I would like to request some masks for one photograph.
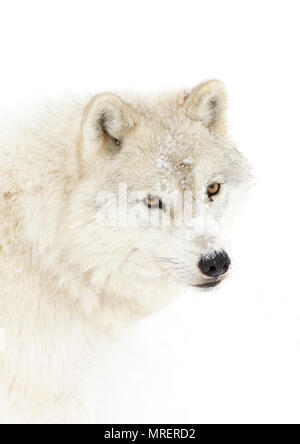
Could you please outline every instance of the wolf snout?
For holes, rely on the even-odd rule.
[[[223,251],[215,251],[205,254],[201,259],[198,264],[201,271],[205,276],[216,278],[226,273],[229,269],[231,261],[227,253]]]

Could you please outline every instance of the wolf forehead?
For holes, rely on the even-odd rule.
[[[174,119],[169,123],[170,127],[158,125],[154,127],[151,121],[151,131],[143,125],[132,132],[132,136],[124,140],[123,145],[118,153],[109,158],[107,168],[109,174],[114,170],[114,178],[118,182],[126,182],[131,189],[148,189],[152,191],[160,190],[168,192],[179,191],[196,191],[214,181],[237,183],[245,178],[240,176],[243,159],[230,143],[213,134],[203,134],[201,128],[192,130],[197,124],[193,121],[191,125],[186,125],[185,119]]]
[[[227,94],[224,86],[220,81],[212,80],[201,84],[189,91],[174,92],[153,97],[129,97],[125,99],[113,94],[101,94],[95,97],[87,107],[84,115],[82,129],[82,162],[88,167],[100,154],[109,164],[110,173],[115,168],[114,179],[120,181],[129,179],[137,184],[187,189],[197,188],[214,179],[237,182],[245,180],[245,174],[239,173],[246,168],[245,161],[227,137],[226,120]],[[127,164],[130,168],[124,168]]]

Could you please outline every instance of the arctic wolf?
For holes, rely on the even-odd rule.
[[[227,230],[248,186],[250,177],[248,164],[229,139],[226,132],[226,90],[220,81],[210,80],[191,89],[144,97],[125,94],[102,93],[92,98],[67,101],[45,109],[39,116],[31,117],[1,136],[0,151],[0,329],[5,340],[0,353],[0,375],[5,397],[4,407],[9,421],[31,423],[77,423],[89,421],[83,399],[92,364],[109,344],[109,340],[133,322],[165,305],[189,288],[199,292],[202,288],[218,285],[230,271],[230,258],[226,246]]]

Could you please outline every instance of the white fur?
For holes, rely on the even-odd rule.
[[[134,321],[165,305],[186,288],[205,281],[197,265],[202,254],[217,249],[226,248],[226,231],[232,220],[233,212],[240,202],[250,178],[247,163],[226,136],[225,120],[226,92],[220,81],[209,81],[190,91],[180,91],[153,97],[134,97],[103,94],[94,98],[58,103],[12,128],[6,128],[7,137],[2,136],[0,148],[0,328],[5,331],[6,347],[0,354],[0,372],[5,398],[3,422],[48,423],[81,423],[89,420],[84,404],[84,392],[94,361],[109,349],[111,340]],[[177,210],[175,205],[170,225],[165,227],[145,227],[143,218],[147,211],[142,202],[129,201],[127,210],[140,212],[141,220],[138,226],[105,226],[106,213],[97,196],[104,190],[117,192],[120,183],[126,183],[130,192],[156,192],[167,202],[170,195],[177,192],[177,197],[187,190],[200,195],[200,220],[193,220],[189,226],[175,226],[174,219]],[[211,203],[206,194],[206,186],[215,180],[224,183],[220,194]]]

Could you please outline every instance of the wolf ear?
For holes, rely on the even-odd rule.
[[[221,134],[226,134],[226,117],[225,113],[227,106],[227,94],[225,86],[220,80],[211,80],[198,85],[185,96],[184,103],[187,117],[193,120],[198,120],[202,122],[204,126],[214,132]]]
[[[84,161],[89,163],[93,161],[103,149],[109,152],[115,152],[119,151],[122,139],[127,132],[134,127],[136,123],[135,119],[135,115],[128,105],[123,102],[117,95],[106,93],[97,96],[92,99],[85,109],[82,124],[82,157]]]

